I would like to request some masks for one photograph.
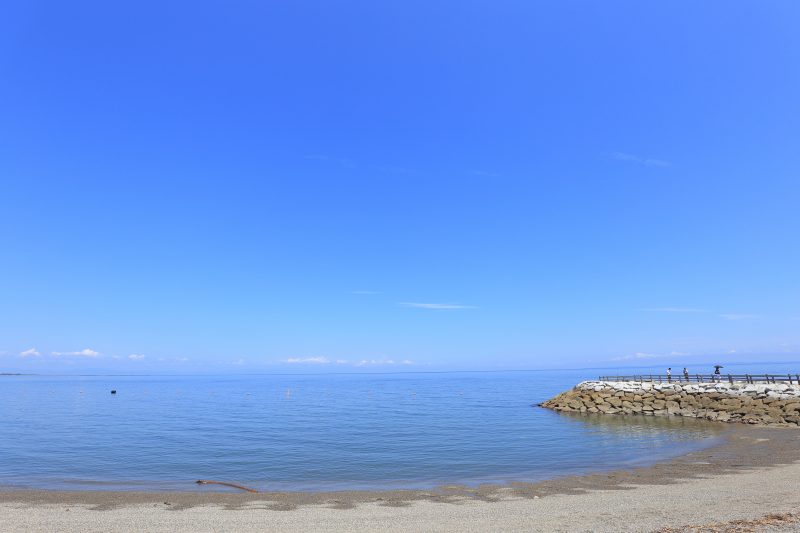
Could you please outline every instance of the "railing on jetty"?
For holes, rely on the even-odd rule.
[[[644,374],[624,376],[600,376],[599,380],[603,381],[620,382],[624,381],[670,383],[689,383],[693,382],[700,383],[718,383],[726,381],[732,384],[735,382],[741,382],[750,384],[761,383],[783,383],[796,384],[800,385],[800,374],[771,374],[757,375],[743,374],[739,375],[727,374],[690,374],[676,373],[670,376],[650,374]]]

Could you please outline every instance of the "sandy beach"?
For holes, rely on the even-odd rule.
[[[754,427],[732,427],[721,445],[646,468],[564,478],[542,482],[476,487],[445,486],[429,491],[341,492],[327,493],[266,493],[202,492],[186,493],[7,491],[0,493],[0,520],[4,531],[467,531],[620,531],[643,532],[676,530],[741,531],[800,531],[800,457],[800,434],[791,429]]]

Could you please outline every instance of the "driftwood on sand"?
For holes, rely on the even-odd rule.
[[[208,484],[212,484],[228,486],[234,488],[235,488],[253,493],[257,493],[259,491],[244,486],[232,483],[218,481],[206,480],[197,480],[196,483],[201,485]]]

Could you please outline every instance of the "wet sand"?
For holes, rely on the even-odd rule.
[[[646,531],[742,520],[756,525],[719,525],[717,530],[800,531],[800,524],[790,513],[800,512],[800,433],[797,429],[733,426],[726,429],[723,444],[649,467],[582,476],[574,476],[534,483],[517,483],[476,487],[446,486],[426,491],[361,491],[316,493],[166,492],[75,492],[23,490],[0,492],[0,522],[4,531],[56,530],[61,531],[319,531],[490,531]],[[785,518],[764,518],[771,513]]]

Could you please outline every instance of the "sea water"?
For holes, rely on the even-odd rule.
[[[475,484],[534,480],[649,464],[713,444],[724,426],[690,419],[672,418],[564,415],[534,406],[584,379],[595,379],[597,372],[576,371],[210,376],[0,376],[0,487],[112,490],[196,490],[195,479],[234,481],[260,490],[309,491],[352,489],[422,488],[448,484]]]

